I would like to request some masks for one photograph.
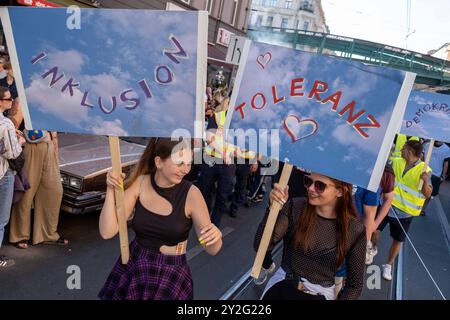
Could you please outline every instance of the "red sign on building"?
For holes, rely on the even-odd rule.
[[[38,7],[62,7],[61,5],[53,3],[48,1],[40,0],[18,0],[18,3],[24,5]]]

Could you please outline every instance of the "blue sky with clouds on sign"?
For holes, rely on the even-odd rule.
[[[424,92],[416,91],[412,91],[410,95],[402,124],[401,132],[407,135],[414,136],[418,136],[424,138],[433,139],[445,142],[450,142],[450,96],[442,94]]]
[[[290,162],[302,167],[362,186],[367,186],[381,146],[395,104],[405,75],[402,71],[365,65],[338,58],[303,52],[287,48],[252,42],[241,84],[237,94],[236,105],[246,102],[244,109],[245,118],[241,119],[240,111],[234,111],[230,127],[247,129],[254,128],[280,129],[280,160],[288,158]],[[341,117],[337,113],[352,100],[356,102],[355,113],[363,109],[367,112],[354,123],[365,122],[368,114],[373,115],[382,126],[377,129],[364,129],[370,136],[366,140],[350,125],[346,123],[348,112]],[[283,126],[283,121],[289,115],[295,115],[303,119],[314,119],[319,125],[315,134],[293,143]],[[314,98],[308,99],[307,97],[315,80],[325,81],[329,86],[328,91],[320,94],[322,100],[340,89],[342,96],[336,112],[331,110],[332,102],[323,104]],[[304,97],[290,97],[291,79],[304,77],[303,87]],[[264,109],[256,110],[250,107],[252,96],[258,92],[264,93],[268,103]],[[296,126],[295,120],[288,120],[288,127],[296,134],[304,135],[311,131],[312,126]],[[272,58],[264,69],[257,63],[257,57],[270,51]],[[285,102],[274,105],[272,95],[272,87],[275,83],[277,85],[278,97],[285,96]],[[261,104],[261,98],[256,98],[257,105]]]
[[[195,99],[197,75],[197,44],[198,14],[194,12],[184,12],[139,10],[81,9],[81,29],[69,30],[66,26],[66,21],[69,16],[64,9],[10,8],[9,12],[30,113],[34,128],[70,132],[77,132],[109,135],[160,136],[169,136],[175,128],[184,128],[193,133],[195,114]],[[172,33],[188,54],[188,59],[179,59],[180,63],[176,64],[163,54],[163,49],[176,49],[169,37]],[[154,73],[157,65],[167,65],[173,72],[176,80],[166,85],[156,83]],[[120,101],[120,93],[129,88],[134,91],[126,96],[140,99],[140,104],[135,110],[126,110],[126,103]],[[40,76],[56,65],[65,77],[49,88],[51,76],[44,79]],[[105,107],[109,109],[112,105],[111,96],[117,97],[117,108],[111,114],[104,114],[97,105],[100,96],[104,102]],[[74,97],[70,96],[68,90],[62,93],[61,88],[71,76],[81,86],[74,89]],[[142,79],[146,80],[153,96],[148,99],[138,83]],[[88,100],[95,108],[80,106],[85,91],[89,91]],[[34,66],[31,62],[32,58],[44,51],[48,55]],[[163,79],[167,78],[164,69],[161,74]]]

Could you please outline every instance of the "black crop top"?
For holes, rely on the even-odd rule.
[[[158,250],[163,245],[172,246],[176,245],[180,242],[187,240],[192,224],[192,219],[186,218],[185,211],[185,205],[188,192],[193,183],[183,180],[178,184],[172,187],[166,188],[162,188],[157,185],[154,179],[154,175],[150,175],[151,184],[156,193],[167,200],[172,206],[172,212],[168,215],[163,215],[157,214],[146,209],[141,203],[139,196],[136,202],[134,216],[132,222],[132,227],[136,234],[136,239],[139,244],[145,247]]]

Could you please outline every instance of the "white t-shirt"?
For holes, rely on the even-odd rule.
[[[441,176],[443,168],[443,164],[445,159],[450,157],[450,148],[444,143],[442,146],[438,147],[433,147],[433,148],[429,164],[432,170],[432,174],[439,177]],[[429,143],[428,142],[425,148],[425,155],[426,155],[429,147]]]

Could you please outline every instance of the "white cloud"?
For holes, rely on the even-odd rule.
[[[94,117],[96,118],[90,120],[89,123],[89,130],[91,130],[94,134],[99,135],[106,135],[127,136],[128,132],[123,129],[121,120],[117,119],[115,119],[112,121],[106,121],[100,117]]]
[[[59,50],[52,48],[50,48],[47,53],[47,57],[44,59],[42,61],[47,68],[52,68],[56,66],[68,76],[72,76],[80,74],[83,66],[88,63],[89,57],[75,50]]]
[[[121,81],[122,79],[115,76],[111,74],[101,73],[102,74],[90,75],[84,75],[79,77],[80,87],[85,83],[89,84],[89,87],[85,89],[89,89],[90,95],[98,97],[102,97],[103,101],[110,101],[110,97],[115,96],[119,99],[119,94],[124,90],[128,88],[126,81]]]
[[[64,84],[63,79],[51,88],[49,88],[46,81],[36,76],[27,89],[26,87],[26,92],[28,103],[34,105],[34,107],[39,109],[40,112],[50,114],[60,118],[63,120],[73,124],[79,126],[82,121],[88,119],[88,108],[80,105],[84,94],[80,90],[74,89],[74,95],[72,98],[67,89],[64,94],[61,93],[61,89]]]
[[[373,154],[378,154],[379,152],[378,147],[381,146],[386,129],[391,113],[387,112],[377,118],[378,122],[383,126],[381,128],[371,129],[364,129],[370,135],[370,140],[362,138],[358,132],[351,126],[346,123],[340,125],[333,131],[332,135],[336,140],[339,143],[346,146],[354,146],[365,151],[369,151]]]

